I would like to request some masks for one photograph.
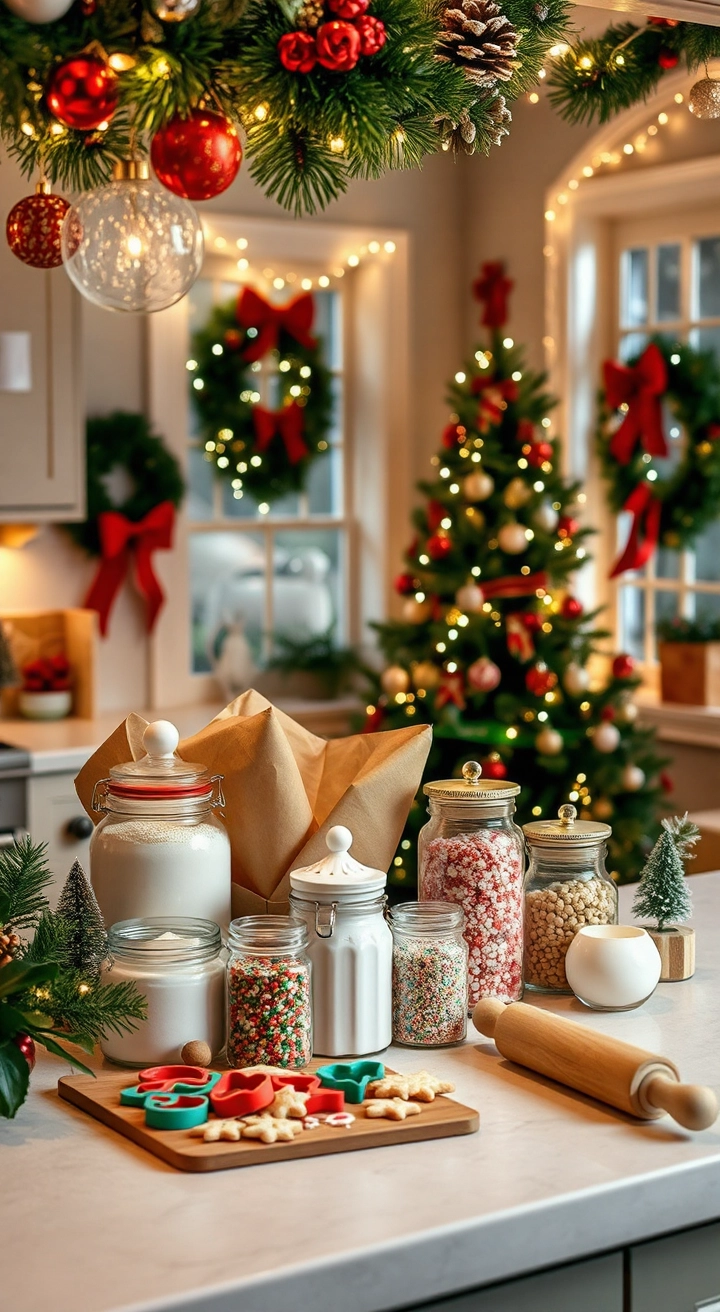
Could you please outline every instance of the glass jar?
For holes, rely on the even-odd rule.
[[[380,1051],[390,1044],[392,1036],[392,936],[385,918],[385,872],[359,863],[349,853],[353,834],[343,826],[333,826],[325,836],[330,855],[313,865],[290,872],[291,910],[305,921],[309,935],[309,951],[313,966],[313,1028],[315,1053],[326,1057],[359,1056]]]
[[[112,925],[108,935],[108,965],[101,982],[111,984],[134,983],[147,1002],[147,1016],[130,1032],[107,1031],[100,1042],[101,1051],[110,1060],[122,1065],[143,1067],[161,1064],[179,1064],[181,1048],[191,1040],[205,1040],[214,1056],[223,1049],[225,1038],[225,969],[219,925],[200,918],[160,917],[128,920]]]
[[[393,1041],[407,1046],[440,1047],[461,1044],[466,1037],[468,1002],[468,950],[463,934],[465,916],[460,906],[446,902],[410,902],[393,907],[388,915],[393,938]]]
[[[147,754],[137,760],[111,768],[109,778],[99,781],[93,793],[92,808],[104,815],[90,841],[90,878],[107,926],[126,920],[162,916],[191,916],[215,922],[226,929],[230,921],[231,877],[230,842],[223,823],[213,812],[224,804],[219,775],[211,778],[204,766],[184,761],[174,753],[180,737],[174,726],[163,720],[148,726],[142,738]]]
[[[604,861],[611,827],[596,821],[578,821],[576,808],[568,803],[560,807],[557,820],[537,821],[524,826],[530,861],[526,879],[525,896],[525,941],[524,980],[526,988],[535,992],[572,994],[565,972],[565,955],[577,931],[585,925],[616,924],[618,917],[617,887],[607,873]]]
[[[494,997],[506,1002],[518,1000],[522,995],[524,845],[521,831],[512,820],[519,785],[508,781],[483,780],[481,764],[471,761],[463,765],[462,778],[428,783],[423,788],[429,799],[430,820],[419,833],[418,844],[419,892],[421,901],[451,901],[459,905],[466,916],[464,933],[469,951],[469,1009],[482,997]]]
[[[231,922],[229,935],[227,1060],[232,1067],[244,1067],[262,1064],[297,1069],[307,1065],[312,1055],[311,966],[307,951],[308,933],[302,921],[290,916],[261,915],[237,918]]]

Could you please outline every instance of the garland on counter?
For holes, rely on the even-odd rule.
[[[611,577],[645,566],[659,543],[675,550],[691,544],[700,532],[718,517],[720,502],[720,370],[711,352],[700,352],[686,344],[655,337],[639,357],[635,357],[626,365],[606,360],[604,367],[604,390],[600,402],[597,444],[611,510],[631,513],[632,521],[626,546],[611,570]],[[662,406],[666,405],[684,433],[684,451],[678,463],[664,464],[670,452],[664,430]]]

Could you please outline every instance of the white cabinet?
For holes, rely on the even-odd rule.
[[[92,826],[76,794],[73,772],[31,776],[28,782],[27,805],[27,828],[34,842],[47,843],[48,864],[54,876],[54,883],[49,890],[50,903],[54,908],[61,888],[73,862],[79,859],[89,877],[89,842]]]

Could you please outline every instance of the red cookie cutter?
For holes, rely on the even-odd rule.
[[[140,1070],[138,1077],[138,1085],[151,1086],[153,1091],[170,1091],[176,1083],[191,1086],[195,1085],[202,1086],[208,1083],[212,1073],[209,1069],[197,1066],[183,1065],[162,1065]],[[150,1091],[149,1087],[144,1091]]]
[[[298,1093],[306,1093],[310,1095],[306,1103],[306,1115],[312,1115],[318,1113],[338,1113],[343,1111],[345,1106],[345,1099],[343,1091],[325,1089],[321,1088],[320,1079],[316,1075],[294,1074],[290,1073],[286,1075],[275,1075],[271,1076],[274,1090],[278,1090],[283,1087],[293,1087]]]
[[[249,1115],[266,1108],[274,1099],[274,1089],[271,1077],[264,1073],[246,1074],[240,1071],[231,1071],[224,1074],[209,1094],[212,1108],[218,1117],[227,1118]]]

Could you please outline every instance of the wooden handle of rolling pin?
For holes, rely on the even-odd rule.
[[[691,1129],[707,1129],[718,1117],[718,1103],[713,1091],[705,1087],[680,1084],[678,1070],[669,1060],[523,1003],[504,1004],[494,999],[483,999],[474,1007],[473,1022],[480,1032],[493,1039],[503,1057],[642,1119],[655,1119],[667,1111],[681,1124]]]

